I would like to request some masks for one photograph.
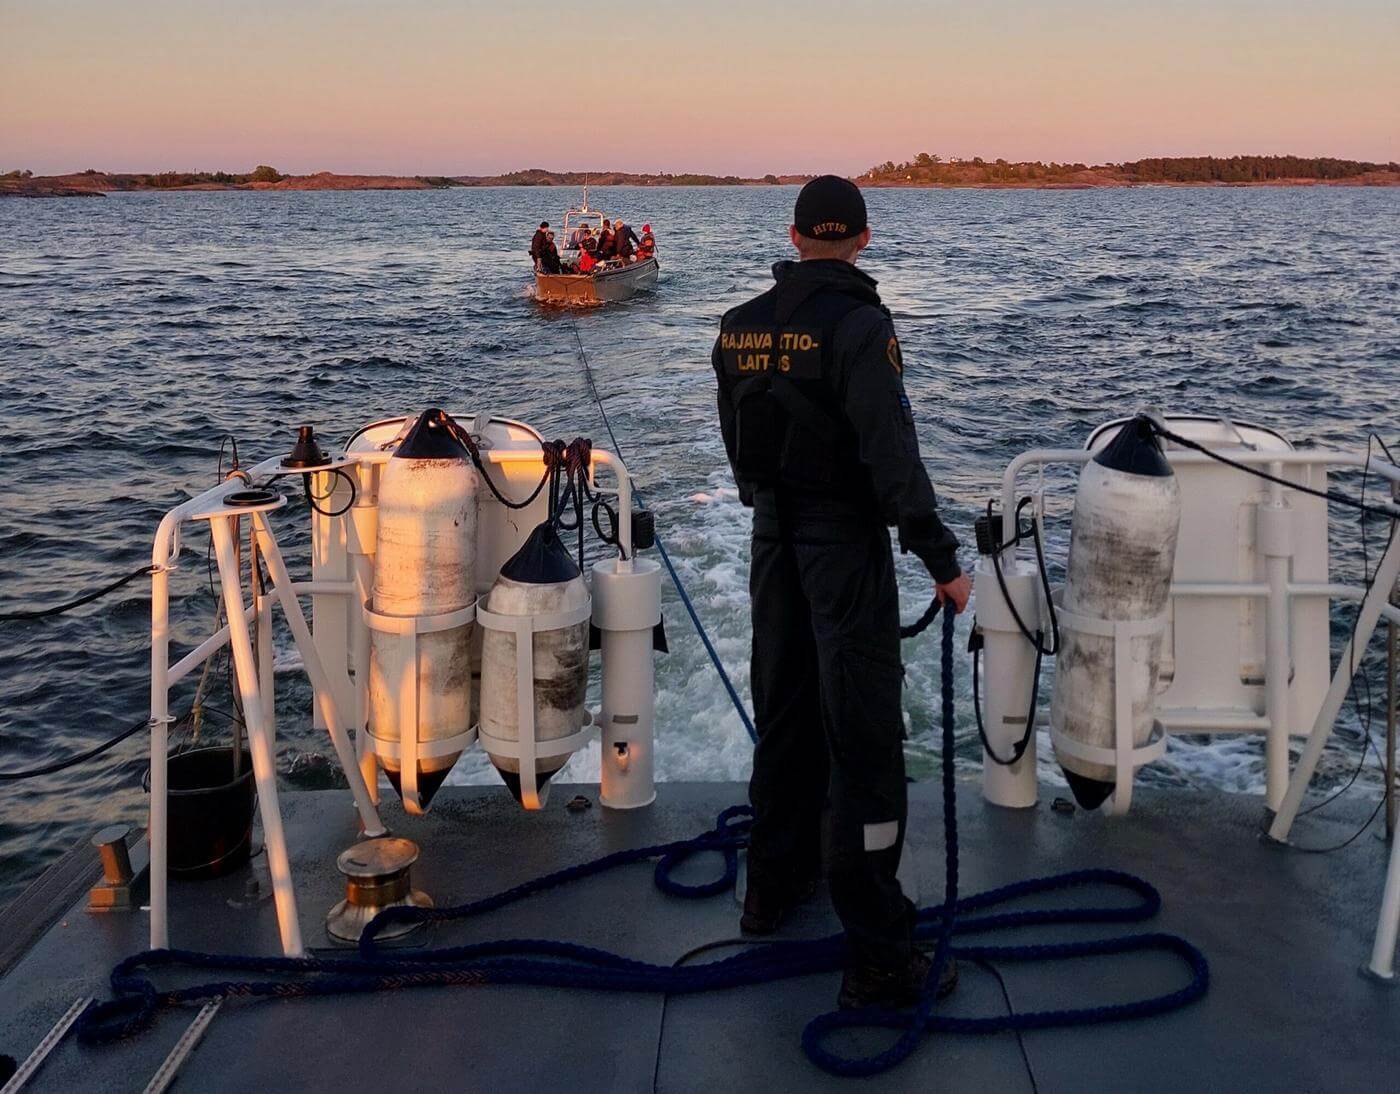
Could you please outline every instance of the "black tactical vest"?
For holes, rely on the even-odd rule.
[[[800,491],[815,491],[855,501],[871,497],[868,475],[860,465],[854,432],[847,423],[835,385],[834,336],[842,320],[865,303],[840,292],[818,292],[799,306],[785,324],[776,320],[776,294],[773,290],[730,312],[721,324],[720,343],[723,367],[720,379],[735,410],[735,476],[751,489],[785,486]]]

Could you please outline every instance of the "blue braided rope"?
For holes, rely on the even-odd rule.
[[[707,652],[751,741],[756,744],[758,738],[754,723],[729,676],[679,576],[658,533],[655,544],[670,575],[679,596],[690,617]]]
[[[803,1032],[803,1047],[815,1064],[837,1075],[871,1075],[895,1066],[919,1048],[926,1033],[984,1034],[1085,1025],[1150,1017],[1186,1006],[1209,990],[1209,968],[1203,953],[1182,937],[1156,932],[1071,942],[1007,945],[952,945],[954,936],[1048,924],[1131,923],[1152,919],[1162,907],[1160,893],[1144,879],[1116,870],[1090,869],[1028,879],[962,898],[958,892],[958,847],[954,769],[953,622],[950,612],[944,618],[942,657],[943,801],[947,871],[945,902],[918,911],[914,939],[937,942],[923,998],[910,1012],[871,1010],[825,1014],[812,1020]],[[483,986],[505,984],[627,992],[688,994],[761,984],[792,977],[834,972],[842,966],[846,952],[841,934],[817,940],[768,942],[717,960],[690,966],[656,965],[592,947],[543,939],[498,939],[432,950],[384,953],[375,944],[376,935],[392,922],[446,922],[474,917],[578,879],[654,858],[654,881],[663,892],[679,898],[701,898],[733,887],[739,850],[747,844],[752,812],[747,806],[732,806],[721,813],[712,828],[696,837],[625,850],[555,872],[451,909],[387,909],[366,927],[358,954],[341,957],[266,957],[173,950],[148,950],[121,961],[110,974],[114,999],[88,1006],[77,1026],[82,1042],[106,1042],[140,1032],[162,1008],[220,997],[283,999],[411,989],[431,985]],[[936,1013],[936,984],[951,956],[1000,961],[1053,961],[1159,951],[1178,958],[1191,975],[1183,986],[1139,1001],[1064,1009],[958,1017]],[[1027,897],[1091,887],[1113,888],[1137,898],[1132,903],[1076,908],[1028,908],[1004,913],[988,910]],[[898,1034],[890,1048],[869,1057],[843,1057],[824,1047],[824,1037],[839,1028],[889,1029]],[[173,968],[265,975],[265,980],[223,980],[172,990],[158,990],[149,972]],[[674,871],[697,854],[718,854],[725,866],[719,876],[692,885],[675,880]]]
[[[879,1010],[835,1011],[814,1018],[804,1030],[801,1043],[810,1060],[828,1072],[842,1076],[858,1077],[878,1074],[898,1065],[919,1047],[935,1006],[940,978],[950,958],[958,904],[958,842],[954,769],[955,725],[953,653],[955,616],[951,610],[944,612],[941,654],[942,794],[945,841],[945,910],[937,915],[936,947],[920,1001],[910,1013],[894,1015]],[[827,1049],[823,1042],[827,1034],[840,1028],[879,1026],[901,1029],[898,1039],[885,1051],[865,1057],[845,1057]],[[930,611],[937,612],[936,600]]]

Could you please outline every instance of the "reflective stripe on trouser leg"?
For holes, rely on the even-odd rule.
[[[864,849],[867,853],[886,850],[894,846],[899,836],[900,824],[896,819],[891,821],[865,824],[863,829]]]
[[[830,765],[826,826],[828,875],[834,906],[843,923],[854,960],[889,966],[907,961],[911,947],[912,916],[896,876],[907,814],[901,703],[903,670],[899,660],[897,595],[888,530],[865,523],[857,536],[840,536],[853,525],[822,519],[796,523],[793,538],[804,592],[809,602]]]

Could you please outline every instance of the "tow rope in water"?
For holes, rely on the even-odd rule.
[[[716,670],[745,729],[752,742],[757,743],[757,733],[752,719],[728,673],[664,545],[658,532],[655,536],[655,545],[689,616],[713,665]],[[590,394],[598,409],[615,454],[626,463],[626,458],[615,434],[593,374],[587,353],[575,319],[569,315],[569,322],[578,350],[578,355]],[[645,507],[641,492],[633,483],[633,493],[639,504]],[[628,519],[624,513],[620,519]]]
[[[1137,923],[1152,919],[1162,907],[1160,893],[1144,879],[1117,870],[1089,869],[1021,881],[960,898],[954,743],[953,616],[946,613],[942,633],[942,789],[946,855],[945,902],[918,910],[914,935],[917,942],[935,941],[935,954],[921,1003],[910,1011],[868,1009],[827,1013],[810,1021],[802,1034],[802,1047],[814,1064],[837,1076],[867,1076],[890,1069],[914,1053],[929,1032],[982,1034],[1087,1025],[1146,1017],[1178,1009],[1202,997],[1209,988],[1209,963],[1194,945],[1173,933],[1149,932],[1090,940],[1009,945],[955,944],[957,936],[1044,925]],[[393,908],[383,911],[365,928],[357,957],[262,957],[163,949],[145,951],[120,962],[111,973],[112,1000],[90,1005],[78,1023],[79,1038],[86,1043],[108,1042],[144,1030],[162,1008],[216,998],[285,999],[399,990],[432,985],[484,986],[506,984],[675,995],[727,989],[838,971],[846,958],[842,934],[816,940],[759,942],[733,956],[691,966],[653,964],[589,946],[546,939],[491,940],[432,950],[382,952],[374,939],[390,923],[442,923],[469,919],[574,881],[633,863],[655,859],[654,883],[669,896],[699,899],[731,890],[738,876],[738,852],[747,845],[752,812],[744,805],[722,811],[712,829],[692,838],[626,850],[547,874],[505,891],[452,908]],[[1183,986],[1140,1000],[1063,1009],[964,1016],[938,1013],[936,993],[941,970],[952,956],[976,961],[1033,962],[1149,952],[1177,956],[1190,976]],[[1134,902],[1079,908],[992,909],[1029,897],[1093,886],[1128,893]],[[899,1036],[886,1050],[863,1056],[843,1056],[825,1043],[832,1031],[857,1028],[895,1030]],[[148,971],[177,968],[265,974],[265,980],[224,980],[178,989],[158,989]],[[722,875],[693,885],[676,880],[674,870],[700,853],[719,853],[725,866]]]

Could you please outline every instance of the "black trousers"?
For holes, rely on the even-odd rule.
[[[755,496],[751,578],[753,617],[752,684],[758,736],[749,795],[755,813],[749,858],[750,884],[783,885],[814,873],[823,863],[835,908],[845,928],[852,959],[886,966],[908,960],[914,911],[896,879],[907,815],[901,700],[903,670],[900,662],[898,601],[889,532],[877,518],[830,503],[796,503],[762,490]]]

